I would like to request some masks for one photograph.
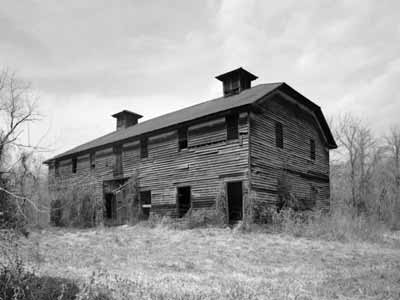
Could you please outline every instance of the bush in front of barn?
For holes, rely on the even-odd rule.
[[[87,228],[94,227],[96,223],[97,202],[96,201],[94,190],[91,186],[87,187],[75,187],[66,189],[57,193],[57,198],[50,202],[50,220],[52,225],[60,227],[68,227]]]

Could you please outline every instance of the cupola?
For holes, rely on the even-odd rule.
[[[116,129],[118,130],[133,126],[137,124],[139,119],[143,117],[144,116],[135,113],[128,110],[124,110],[122,111],[112,115],[112,117],[116,118],[117,122],[116,123]]]
[[[246,89],[251,89],[251,82],[259,77],[252,74],[246,70],[240,67],[240,68],[234,70],[220,75],[215,77],[215,78],[223,82],[223,93],[225,97],[237,94]]]

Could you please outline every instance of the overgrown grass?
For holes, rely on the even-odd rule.
[[[361,215],[357,216],[348,211],[337,211],[329,213],[323,213],[319,211],[313,212],[298,212],[288,209],[272,215],[272,223],[270,226],[273,232],[280,232],[290,234],[296,237],[304,237],[316,239],[321,239],[333,241],[349,242],[358,241],[364,241],[378,243],[385,243],[385,233],[390,232],[389,228],[383,223],[379,221],[376,217],[372,216]]]
[[[295,238],[292,233],[266,234],[264,228],[244,233],[238,229],[208,227],[185,230],[174,228],[175,224],[169,218],[161,218],[157,221],[143,222],[133,226],[126,226],[85,230],[59,229],[32,233],[24,246],[26,259],[34,266],[38,258],[31,257],[32,246],[39,238],[38,251],[42,258],[40,262],[40,274],[52,277],[64,277],[78,280],[85,283],[85,292],[88,296],[103,291],[116,299],[338,299],[397,299],[400,292],[400,250],[389,243],[372,243],[363,241],[343,242],[302,238]]]

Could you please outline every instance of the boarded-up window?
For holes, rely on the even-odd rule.
[[[148,191],[144,191],[140,192],[140,200],[142,211],[145,217],[148,218],[150,214],[151,204],[151,192],[150,190]]]
[[[118,129],[122,127],[123,127],[123,119],[121,118],[117,118],[117,127]]]
[[[95,154],[95,152],[91,152],[90,155],[90,169],[93,169],[91,170],[95,169],[96,152]]]
[[[275,136],[276,146],[280,148],[283,148],[283,127],[282,123],[278,122],[276,122],[275,125]]]
[[[140,142],[140,157],[143,158],[147,158],[148,156],[148,139],[146,138],[142,138]]]
[[[77,158],[73,158],[72,161],[72,173],[76,173],[77,171]]]
[[[186,149],[188,146],[188,131],[186,127],[184,128],[180,128],[178,131],[178,135],[179,143],[178,147],[179,150]]]
[[[115,158],[114,171],[114,176],[119,176],[123,174],[123,170],[122,153],[122,145],[115,145],[113,149]]]
[[[227,140],[237,139],[239,135],[238,126],[238,115],[236,114],[226,115],[226,124],[227,136]]]
[[[310,139],[310,158],[313,160],[315,160],[316,156],[316,150],[315,141],[312,139]]]
[[[54,165],[55,171],[55,175],[56,177],[60,176],[59,167],[59,162],[57,161],[55,161]]]

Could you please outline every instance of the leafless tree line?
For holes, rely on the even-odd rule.
[[[389,132],[382,137],[376,137],[366,123],[352,115],[347,114],[336,119],[332,125],[339,148],[333,154],[331,161],[332,205],[338,207],[350,209],[357,214],[363,214],[375,215],[381,220],[388,223],[394,227],[400,226],[400,127],[392,127]]]

